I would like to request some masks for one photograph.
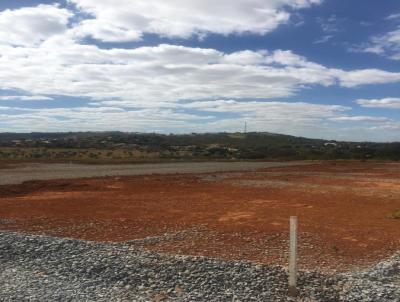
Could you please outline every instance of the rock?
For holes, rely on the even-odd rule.
[[[142,301],[174,301],[178,302],[201,301],[279,301],[314,302],[321,301],[332,302],[341,301],[352,302],[361,301],[398,302],[400,295],[399,283],[400,277],[400,255],[396,255],[364,271],[342,274],[325,274],[318,272],[299,272],[299,295],[298,300],[287,297],[287,273],[284,268],[277,266],[255,264],[239,261],[225,261],[198,257],[165,255],[146,251],[131,243],[94,243],[77,240],[18,234],[12,232],[0,231],[0,283],[1,301]]]

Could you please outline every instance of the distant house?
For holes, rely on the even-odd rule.
[[[328,143],[324,143],[324,146],[329,147],[327,146],[331,146],[336,147],[338,144],[334,142],[326,142]]]
[[[12,140],[13,145],[21,145],[22,144],[21,140]]]

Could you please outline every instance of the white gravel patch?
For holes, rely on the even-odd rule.
[[[301,272],[299,279],[300,298],[294,299],[287,298],[287,276],[285,268],[277,266],[262,265],[246,262],[225,261],[202,257],[172,256],[146,251],[134,244],[126,243],[117,244],[88,242],[79,240],[54,238],[45,236],[27,235],[2,231],[0,235],[0,301],[183,301],[325,301],[349,301],[396,302],[400,301],[400,255],[395,256],[367,270],[349,274],[324,274],[316,272]]]

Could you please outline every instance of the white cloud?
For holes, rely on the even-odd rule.
[[[331,118],[330,120],[338,122],[361,122],[380,123],[384,123],[392,121],[391,119],[384,117],[364,116],[339,116],[337,117]]]
[[[323,0],[221,0],[217,1],[209,0],[134,0],[120,0],[117,5],[114,0],[68,0],[77,6],[82,12],[92,15],[93,19],[85,21],[75,29],[77,34],[81,36],[87,35],[97,39],[110,42],[136,40],[146,33],[156,34],[161,36],[187,38],[193,35],[201,36],[208,33],[214,33],[227,35],[232,34],[248,33],[264,34],[273,30],[282,23],[288,22],[290,15],[286,8],[290,7],[296,9],[308,7],[313,4],[319,4]]]
[[[212,49],[193,48],[166,44],[153,47],[142,47],[131,49],[101,49],[94,45],[80,45],[64,36],[54,36],[36,48],[22,47],[0,46],[1,58],[0,81],[3,87],[25,91],[35,95],[63,95],[92,98],[96,100],[112,100],[128,106],[158,106],[165,103],[173,103],[180,99],[196,100],[222,97],[227,98],[259,98],[268,99],[294,95],[298,90],[315,85],[329,86],[339,84],[345,87],[353,87],[369,84],[391,83],[400,81],[400,73],[393,73],[375,69],[348,71],[328,68],[310,61],[289,51],[278,50],[273,52],[263,51],[245,51],[226,53]]]
[[[359,45],[352,48],[351,51],[359,52],[372,53],[381,55],[389,58],[395,60],[400,60],[400,27],[396,29],[385,34],[379,36],[375,36],[370,39],[370,42]]]
[[[317,18],[317,22],[321,27],[322,31],[326,33],[333,33],[338,32],[343,30],[342,23],[346,20],[342,18],[338,18],[336,15],[332,15],[327,18],[323,18],[319,17]]]
[[[311,120],[313,121],[335,116],[339,113],[350,110],[350,107],[335,105],[324,105],[301,102],[276,102],[250,101],[248,102],[232,100],[215,100],[211,101],[202,101],[194,102],[182,105],[183,108],[201,110],[209,112],[214,112],[237,113],[247,117],[256,118],[269,121],[274,120],[294,121],[301,120]]]
[[[174,112],[173,110],[169,109],[150,108],[131,111],[116,107],[104,107],[85,107],[44,109],[32,109],[13,107],[4,107],[3,112],[0,112],[0,127],[2,126],[10,131],[22,132],[31,131],[66,131],[67,129],[73,131],[102,131],[111,130],[152,132],[161,125],[182,133],[186,127],[190,127],[190,123],[199,123],[210,118],[206,116],[198,116],[191,114]],[[6,111],[11,109],[12,113]]]
[[[14,10],[8,10],[0,11],[0,44],[21,45],[36,45],[54,35],[62,33],[67,30],[68,20],[72,15],[68,10],[61,8],[57,5],[39,5],[35,7],[25,7]]]
[[[141,108],[129,110],[114,106],[41,109],[36,109],[0,107],[0,131],[63,131],[67,130],[76,131],[91,131],[114,130],[152,132],[162,130],[166,133],[173,132],[177,133],[200,132],[239,131],[243,129],[244,120],[248,122],[248,131],[264,131],[319,138],[328,138],[344,140],[379,140],[383,141],[400,139],[400,124],[383,118],[342,116],[350,112],[351,108],[345,106],[316,104],[301,102],[275,102],[255,101],[249,102],[233,100],[214,100],[212,101],[199,101],[183,104],[175,104],[167,108],[160,107],[154,108]],[[336,127],[335,123],[344,121],[361,122],[365,123],[363,127],[340,128]],[[192,110],[201,111],[201,115],[197,114]]]
[[[333,38],[333,35],[327,35],[320,37],[321,38],[315,40],[313,43],[314,44],[323,44],[327,42]]]
[[[72,130],[110,130],[116,121],[118,121],[118,129],[128,131],[152,131],[156,128],[159,129],[161,124],[165,129],[171,129],[175,132],[205,131],[236,131],[240,129],[244,120],[248,121],[253,130],[298,134],[302,131],[308,131],[312,135],[312,129],[319,128],[324,120],[338,116],[351,109],[343,106],[314,104],[302,102],[241,102],[233,100],[216,100],[212,101],[194,102],[186,104],[177,104],[170,108],[145,108],[129,110],[111,106],[45,109],[8,108],[12,113],[0,112],[0,124],[6,124],[10,131],[49,131],[49,126],[53,131]],[[204,113],[200,115],[189,112],[195,109]],[[229,113],[230,115],[221,117],[218,113]],[[235,118],[231,118],[230,114],[236,114]]]
[[[74,36],[82,38],[86,36],[90,36],[95,39],[110,42],[125,42],[139,40],[142,34],[140,31],[118,26],[110,22],[103,22],[100,27],[98,19],[90,19],[88,20],[83,20],[80,25],[72,29],[71,32]]]
[[[400,109],[400,98],[384,98],[382,99],[360,99],[356,101],[357,103],[363,107],[374,108],[398,109]]]
[[[58,6],[44,5],[0,12],[0,87],[23,95],[0,95],[0,101],[26,100],[52,100],[54,95],[88,98],[92,107],[37,109],[0,107],[0,130],[20,131],[105,130],[112,130],[117,121],[116,129],[130,131],[155,131],[163,127],[175,132],[238,131],[246,119],[254,130],[318,137],[355,137],[355,130],[335,133],[335,126],[345,121],[372,125],[366,137],[378,129],[399,129],[397,123],[383,117],[351,116],[349,107],[298,102],[266,101],[295,95],[299,90],[320,86],[358,87],[362,85],[400,82],[400,73],[376,69],[348,70],[329,68],[287,50],[246,50],[229,53],[217,50],[165,44],[152,47],[102,49],[95,45],[80,45],[78,37],[91,36],[96,39],[113,42],[137,40],[145,33],[184,37],[211,33],[228,34],[249,32],[259,34],[267,33],[289,19],[288,6],[296,9],[320,2],[311,0],[235,1],[209,1],[180,1],[142,0],[134,1],[136,10],[131,10],[133,1],[124,0],[115,5],[115,1],[74,0],[84,12],[92,14],[92,18],[81,21],[77,26],[68,23],[72,15],[69,11]],[[243,99],[253,99],[246,103]]]
[[[340,82],[342,86],[351,88],[352,87],[356,87],[362,85],[372,84],[376,84],[395,83],[400,81],[400,73],[396,72],[389,72],[377,69],[364,69],[362,70],[358,70],[346,71],[338,70],[334,71]]]
[[[385,131],[384,133],[386,133],[386,131],[394,131],[396,132],[391,132],[397,134],[396,136],[392,135],[397,138],[392,139],[393,141],[397,141],[397,143],[400,139],[399,132],[398,132],[400,129],[400,123],[398,122],[390,122],[392,123],[387,123],[383,125],[380,125],[376,127],[372,127],[372,129],[380,131]]]
[[[53,100],[53,98],[47,96],[37,95],[14,95],[10,96],[0,95],[0,101],[10,101],[14,100],[29,101],[34,101],[49,100]]]
[[[394,13],[396,14],[392,14],[386,17],[386,20],[400,20],[400,13]]]

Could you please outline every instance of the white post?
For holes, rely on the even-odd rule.
[[[290,246],[289,269],[289,295],[292,296],[296,296],[298,295],[297,284],[297,232],[298,220],[296,216],[291,216],[290,219]]]

